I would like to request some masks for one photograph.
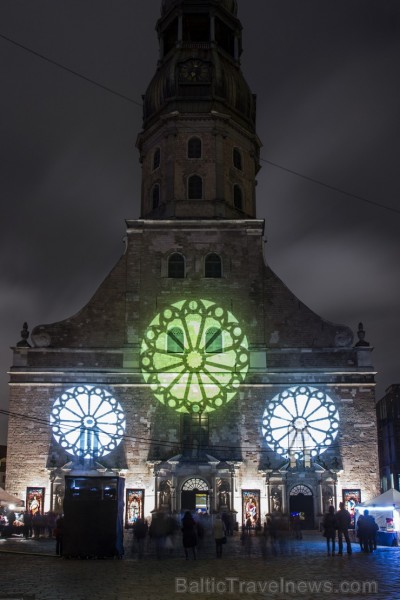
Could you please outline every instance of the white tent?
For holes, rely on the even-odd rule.
[[[394,489],[390,489],[382,494],[368,501],[362,503],[356,507],[356,521],[366,508],[371,516],[373,516],[379,528],[378,537],[378,544],[393,545],[393,538],[400,538],[400,492]],[[397,544],[400,539],[396,539]],[[384,537],[387,533],[387,539]]]
[[[387,507],[393,509],[400,509],[400,492],[394,489],[390,489],[382,494],[370,500],[359,505],[360,507],[371,508],[372,511],[375,507],[379,508],[383,508]]]
[[[11,504],[11,505],[20,506],[18,507],[24,506],[24,502],[17,497],[10,494],[0,487],[0,506],[7,506]]]

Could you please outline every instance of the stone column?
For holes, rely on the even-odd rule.
[[[280,485],[282,500],[282,514],[286,514],[287,510],[287,500],[286,495],[287,489],[286,482],[284,482]]]
[[[271,512],[271,486],[269,477],[267,474],[266,479],[266,487],[267,513],[265,514],[270,514]]]
[[[322,477],[321,477],[318,482],[319,503],[319,515],[323,515],[324,511],[323,500],[323,492],[322,481]]]

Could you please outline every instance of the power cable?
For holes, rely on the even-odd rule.
[[[0,33],[0,37],[6,41],[28,52],[73,75],[82,79],[87,82],[92,84],[116,96],[132,103],[141,107],[142,107],[142,103],[137,102],[133,99],[102,84],[97,81],[90,78],[42,54]]]
[[[285,167],[267,159],[260,158],[260,161],[267,163],[277,168],[301,178],[324,187],[331,190],[339,193],[370,204],[377,207],[393,212],[400,215],[400,210],[365,198],[363,197],[344,190],[335,186],[330,185],[312,177],[302,174],[297,171]]]
[[[276,454],[271,448],[262,448],[261,445],[253,446],[239,445],[213,444],[209,444],[205,447],[219,451],[240,451],[246,453],[253,453],[257,452],[263,454],[267,453]],[[137,442],[145,446],[155,445],[162,447],[176,448],[181,446],[180,442],[163,440],[156,438],[145,437],[138,435],[127,435],[125,434],[120,437],[127,441]],[[3,409],[0,409],[0,414],[5,416],[36,423],[43,425],[47,428],[51,427],[49,420],[42,417],[36,417]],[[346,442],[343,440],[335,440],[334,445],[320,445],[320,448],[328,449],[333,447],[339,442],[341,447],[354,446],[354,442]],[[370,440],[359,440],[359,444],[370,445]],[[194,447],[189,445],[188,448],[189,449]],[[87,428],[82,427],[82,431]]]
[[[66,66],[0,33],[0,38],[22,49],[47,62],[64,70],[69,73],[78,77],[122,99],[142,108],[143,104],[113,89]],[[289,168],[267,159],[260,158],[261,161],[298,177],[336,192],[394,213],[400,215],[400,210],[363,197],[359,195],[352,193],[335,186],[322,182],[322,181]],[[192,128],[191,133],[202,133]]]

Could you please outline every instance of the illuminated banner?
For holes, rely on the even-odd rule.
[[[136,489],[126,488],[126,516],[125,527],[133,527],[133,526],[139,518],[143,520],[144,514],[144,499],[145,489]]]
[[[349,511],[351,518],[351,528],[355,528],[355,507],[361,503],[361,489],[343,489],[342,492],[343,497],[343,501],[345,505],[345,509]]]
[[[243,524],[248,528],[255,528],[258,521],[260,524],[260,490],[242,490],[242,504]]]
[[[32,515],[35,515],[36,513],[43,514],[44,499],[45,493],[45,488],[41,487],[27,487],[26,496],[26,505],[27,511],[31,512]]]

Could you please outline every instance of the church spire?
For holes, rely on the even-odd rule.
[[[240,57],[242,49],[242,28],[237,16],[237,2],[232,0],[163,0],[161,10],[161,17],[157,23],[160,52],[158,67],[144,97],[144,111],[143,130],[137,140],[143,166],[142,193],[142,218],[255,218],[255,177],[259,167],[259,155],[260,143],[255,132],[255,97],[251,92],[240,70]]]

